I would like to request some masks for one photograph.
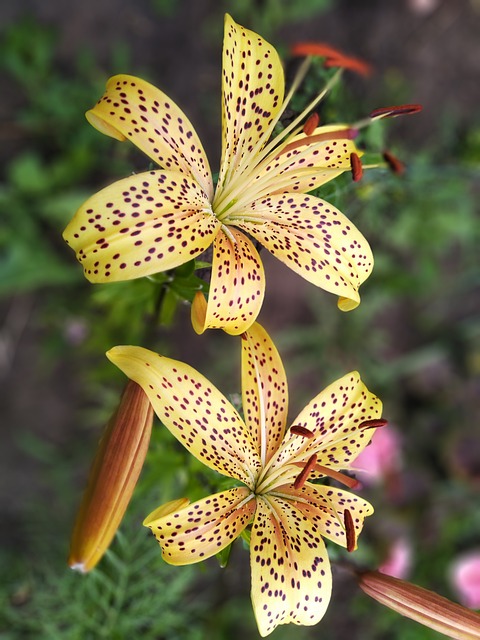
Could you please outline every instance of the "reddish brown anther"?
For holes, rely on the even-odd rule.
[[[358,58],[349,56],[337,49],[325,43],[319,42],[303,42],[294,44],[291,48],[291,53],[295,56],[317,56],[326,58],[324,66],[329,67],[339,67],[354,71],[365,76],[370,75],[372,71],[372,67],[364,61]]]
[[[382,155],[390,170],[394,173],[398,175],[404,174],[406,168],[404,163],[400,161],[400,160],[389,151],[385,150]]]
[[[386,117],[394,117],[404,115],[409,115],[417,113],[421,111],[423,107],[419,104],[405,104],[403,105],[392,106],[386,107],[381,107],[374,110],[369,114],[370,118],[376,118],[381,116]]]
[[[358,182],[362,178],[363,174],[363,168],[360,157],[354,151],[350,155],[350,159],[351,169],[353,181]]]
[[[373,419],[364,421],[358,425],[358,428],[361,429],[378,428],[386,426],[389,422],[385,419],[379,418],[381,419]]]
[[[354,524],[352,516],[349,510],[345,509],[343,514],[344,518],[345,531],[346,535],[347,549],[348,552],[354,552],[356,545],[356,537]]]
[[[339,55],[329,57],[325,60],[324,65],[326,68],[337,67],[353,71],[366,77],[371,75],[373,71],[371,66],[367,63],[360,59],[348,56]]]
[[[308,476],[315,466],[317,459],[317,455],[313,454],[309,459],[300,473],[296,478],[294,482],[294,489],[298,490],[303,487],[308,477]]]
[[[305,123],[303,129],[303,133],[304,131],[305,135],[309,136],[314,132],[318,125],[320,120],[318,113],[312,113],[308,118]]]
[[[314,433],[310,430],[300,425],[293,425],[290,429],[291,434],[302,436],[309,439],[314,437]]]

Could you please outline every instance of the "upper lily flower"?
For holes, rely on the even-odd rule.
[[[286,377],[278,352],[265,330],[256,323],[242,337],[242,392],[244,420],[220,392],[199,373],[187,365],[158,355],[140,347],[116,346],[107,355],[124,373],[143,388],[161,421],[194,456],[209,467],[240,482],[241,486],[226,490],[179,509],[177,504],[165,505],[148,516],[144,523],[151,528],[161,545],[164,559],[173,565],[185,565],[209,558],[224,549],[251,524],[252,601],[260,633],[265,637],[279,625],[291,622],[303,625],[315,625],[325,613],[331,594],[331,573],[323,536],[353,551],[365,517],[374,511],[369,503],[344,490],[310,482],[326,475],[352,488],[357,482],[341,473],[369,443],[376,426],[382,425],[380,401],[366,389],[355,371],[330,385],[306,406],[286,431],[288,393]]]
[[[303,130],[305,118],[325,95],[328,85],[292,123],[272,138],[274,129],[307,69],[308,58],[285,98],[284,93],[284,74],[277,51],[257,34],[238,25],[227,15],[225,21],[222,86],[222,154],[218,182],[215,188],[205,151],[189,119],[169,97],[148,83],[132,76],[118,75],[108,81],[105,95],[85,116],[99,131],[122,141],[128,138],[161,168],[130,176],[100,191],[84,203],[64,232],[64,238],[76,252],[90,282],[107,282],[132,279],[171,269],[198,256],[214,243],[209,303],[198,293],[191,310],[194,329],[201,334],[206,328],[222,328],[230,334],[242,334],[256,319],[264,298],[265,274],[251,236],[308,281],[340,296],[339,305],[342,310],[354,309],[360,302],[358,288],[371,272],[373,260],[369,244],[349,220],[330,203],[306,194],[351,168],[351,156],[360,154],[352,140],[356,132],[345,125],[324,126]]]

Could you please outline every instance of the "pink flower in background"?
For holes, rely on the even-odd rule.
[[[473,609],[480,609],[480,549],[474,551],[461,556],[453,563],[451,571],[451,580],[460,600],[463,605]]]
[[[395,430],[390,427],[385,427],[377,430],[373,437],[369,446],[364,449],[356,459],[354,465],[362,482],[368,485],[377,483],[396,475],[402,466],[401,446],[399,437]]]
[[[386,575],[401,579],[407,578],[410,572],[412,561],[412,548],[408,538],[400,537],[393,541],[390,546],[388,552],[387,557],[377,570]]]

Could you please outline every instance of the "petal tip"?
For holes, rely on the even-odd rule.
[[[356,309],[360,303],[360,296],[356,299],[349,298],[340,296],[337,303],[338,307],[341,311],[346,312]]]

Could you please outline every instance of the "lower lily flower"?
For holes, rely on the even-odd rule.
[[[286,97],[283,67],[275,49],[257,34],[239,25],[226,15],[223,51],[222,111],[222,151],[218,181],[215,188],[206,153],[189,119],[167,95],[142,79],[122,74],[109,79],[105,94],[86,115],[89,122],[101,132],[121,141],[129,139],[160,168],[133,175],[101,190],[82,205],[64,232],[65,241],[74,249],[88,279],[95,283],[128,280],[172,269],[199,256],[213,244],[212,271],[208,303],[198,294],[192,306],[192,323],[198,334],[209,328],[221,328],[232,334],[241,334],[253,324],[262,306],[266,278],[254,239],[309,282],[339,296],[339,307],[346,312],[360,304],[359,289],[373,268],[373,256],[367,241],[349,220],[331,204],[308,193],[351,169],[350,154],[362,155],[352,140],[358,132],[344,124],[315,127],[305,134],[304,122],[336,81],[338,73],[294,121],[277,133],[277,124],[306,73],[311,57],[304,62]]]
[[[151,513],[145,521],[161,544],[164,561],[174,565],[186,565],[211,557],[224,549],[251,525],[252,602],[260,634],[265,637],[281,624],[314,625],[324,616],[331,594],[331,571],[323,537],[353,551],[365,517],[374,511],[368,502],[342,489],[314,484],[312,480],[328,477],[354,488],[356,480],[341,473],[369,442],[380,420],[381,403],[365,386],[356,372],[348,374],[325,389],[300,412],[290,429],[286,430],[288,398],[287,380],[279,354],[269,336],[260,325],[255,324],[242,337],[242,393],[244,420],[220,392],[206,378],[189,366],[139,347],[117,346],[107,353],[108,358],[143,388],[160,420],[191,453],[208,467],[240,482],[241,486],[222,491],[179,509],[169,508]]]

